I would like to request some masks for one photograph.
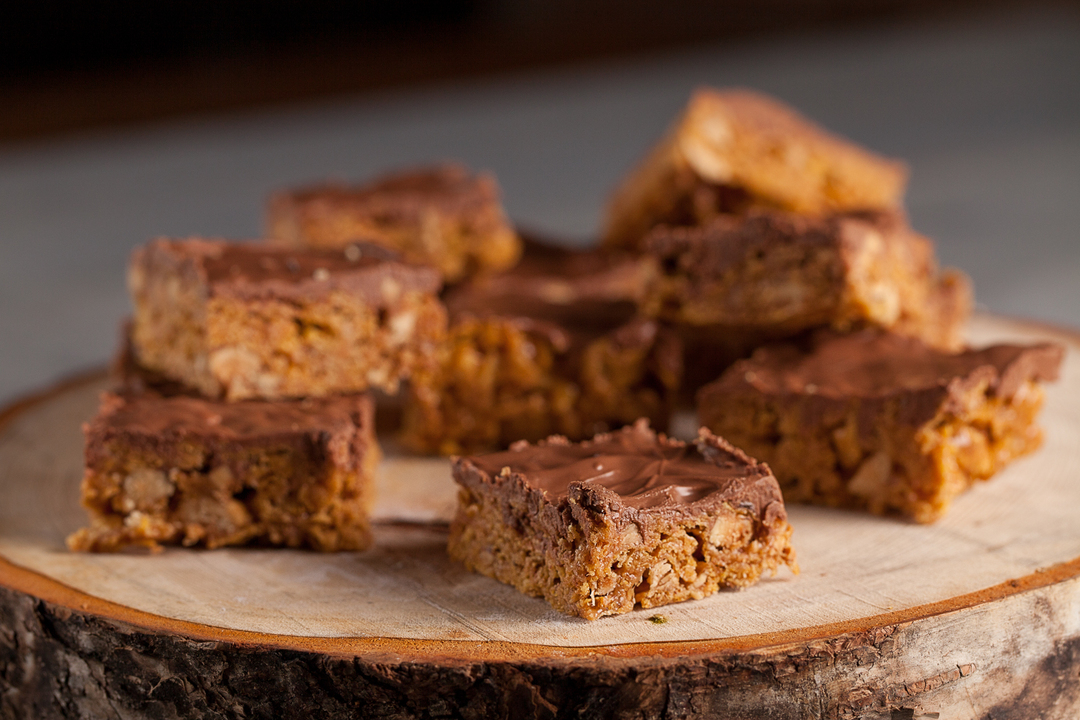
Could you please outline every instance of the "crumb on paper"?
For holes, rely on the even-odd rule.
[[[663,615],[657,614],[658,615],[653,615],[648,618],[648,621],[654,624],[659,625],[666,623],[668,621],[667,617]]]

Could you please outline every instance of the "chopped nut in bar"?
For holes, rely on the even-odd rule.
[[[448,552],[470,569],[511,585],[526,594],[543,598],[558,611],[591,619],[708,596],[721,588],[745,588],[785,564],[797,572],[786,513],[777,483],[768,469],[706,430],[690,445],[655,434],[645,421],[577,444],[557,435],[534,445],[520,441],[504,452],[455,459],[454,479],[460,486],[458,511],[451,525]]]
[[[258,544],[330,551],[363,549],[371,543],[369,516],[375,469],[381,455],[375,440],[372,400],[366,395],[278,402],[248,401],[229,403],[185,396],[163,397],[153,393],[130,395],[105,393],[99,414],[85,426],[85,471],[81,498],[92,523],[67,539],[71,550],[112,551],[134,546],[180,545],[213,548],[231,545]]]
[[[452,319],[448,338],[432,367],[413,375],[404,404],[402,442],[412,450],[450,455],[504,448],[518,439],[537,440],[555,433],[579,439],[647,417],[658,426],[666,426],[681,376],[681,345],[675,335],[654,320],[637,316],[637,298],[655,271],[647,259],[601,257],[596,251],[578,251],[530,243],[524,261],[512,271],[477,279],[451,289],[444,298]]]
[[[891,328],[902,323],[913,333],[934,342],[940,334],[946,346],[956,346],[967,312],[954,312],[955,324],[947,334],[936,330],[938,320],[932,300],[941,284],[961,286],[967,281],[954,270],[944,275],[937,270],[932,242],[910,230],[900,216],[890,213],[864,213],[812,218],[779,211],[752,211],[746,216],[720,216],[702,227],[658,227],[646,239],[647,253],[655,258],[664,271],[645,304],[666,321],[695,326],[720,325],[734,332],[749,332],[770,337],[789,336],[820,325],[845,330],[865,324]]]
[[[684,385],[689,401],[698,387],[715,379],[730,364],[766,342],[789,338],[821,326],[846,331],[870,325],[887,328],[945,349],[959,349],[972,304],[970,282],[959,270],[938,271],[931,241],[911,231],[898,213],[856,213],[814,218],[779,211],[753,210],[742,216],[721,216],[700,227],[657,227],[646,240],[646,253],[662,268],[659,280],[651,285],[644,304],[646,312],[672,324],[686,350]]]
[[[819,331],[804,347],[791,343],[760,348],[751,358],[734,363],[719,379],[701,389],[698,395],[699,422],[768,463],[780,481],[786,501],[865,509],[873,513],[899,515],[923,524],[940,519],[955,498],[979,480],[986,480],[1016,458],[1038,448],[1043,435],[1035,420],[1043,401],[1042,382],[1056,379],[1064,348],[1057,344],[999,345],[947,354],[917,340],[872,329],[848,335]]]
[[[351,246],[355,252],[323,249],[295,249],[203,239],[159,240],[137,249],[132,256],[128,280],[135,307],[131,335],[135,359],[142,367],[195,389],[207,397],[231,400],[291,398],[355,392],[376,388],[395,393],[400,382],[430,358],[446,330],[446,312],[437,297],[442,281],[434,269],[402,263],[393,252],[375,245]]]

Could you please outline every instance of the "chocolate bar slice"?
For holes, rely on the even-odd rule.
[[[686,349],[684,393],[691,402],[696,389],[713,380],[731,364],[765,343],[792,337],[821,326],[847,331],[868,326],[885,327],[943,349],[959,350],[972,303],[971,283],[960,271],[937,269],[931,241],[909,229],[897,213],[853,213],[817,218],[777,211],[753,210],[742,216],[722,216],[700,227],[657,227],[646,240],[647,253],[662,269],[660,279],[651,286],[644,303],[646,310],[671,324],[679,334]]]
[[[692,446],[654,433],[644,420],[629,427],[576,444],[557,436],[535,444],[518,442],[507,451],[455,460],[453,477],[460,486],[458,511],[450,529],[448,553],[472,570],[511,585],[526,594],[541,597],[559,611],[589,619],[704,597],[722,588],[742,588],[754,584],[762,574],[786,565],[797,571],[786,513],[776,480],[767,468],[704,429]]]
[[[473,175],[458,165],[444,165],[387,175],[362,186],[331,184],[276,193],[269,202],[268,231],[271,238],[286,245],[341,248],[355,242],[375,242],[400,252],[407,261],[435,266],[449,283],[477,273],[504,270],[514,265],[521,253],[521,242],[504,214],[496,181],[490,174]]]
[[[402,439],[406,446],[418,452],[456,454],[504,448],[518,439],[536,440],[557,433],[579,440],[645,417],[665,428],[681,375],[681,346],[677,337],[654,320],[637,315],[637,299],[655,271],[646,259],[604,257],[600,253],[530,243],[524,261],[510,272],[477,279],[451,289],[444,298],[451,316],[449,335],[433,367],[412,375],[404,407]]]
[[[232,400],[321,396],[379,388],[394,393],[401,380],[426,361],[445,334],[446,313],[437,296],[442,281],[434,269],[402,263],[394,253],[375,245],[353,245],[343,250],[292,249],[205,239],[158,240],[134,250],[129,271],[129,285],[135,307],[131,336],[135,358],[140,365],[201,392],[204,396]]]
[[[648,255],[654,256],[664,272],[645,303],[663,320],[693,326],[720,325],[735,331],[774,337],[789,336],[820,325],[845,330],[865,323],[889,328],[904,322],[915,335],[942,336],[945,345],[956,344],[967,313],[956,313],[957,324],[946,333],[936,329],[937,314],[931,300],[942,284],[961,286],[968,283],[958,272],[938,273],[932,242],[910,230],[901,216],[891,213],[846,214],[815,218],[776,211],[752,211],[745,216],[720,216],[702,227],[659,227],[645,241]]]
[[[906,167],[898,161],[883,158],[826,132],[775,99],[751,91],[700,89],[692,97],[686,109],[656,148],[619,186],[609,204],[603,240],[605,247],[635,249],[655,225],[701,225],[719,214],[740,213],[757,206],[814,215],[853,210],[888,210],[900,208],[907,177]]]
[[[72,550],[111,551],[133,546],[183,545],[213,548],[231,545],[258,544],[330,551],[363,549],[371,543],[368,515],[375,468],[381,456],[374,434],[373,401],[366,395],[275,402],[247,401],[229,403],[184,396],[165,397],[152,392],[139,395],[104,393],[99,414],[85,426],[85,471],[81,497],[92,523],[68,538]]]
[[[875,330],[847,335],[820,331],[804,346],[784,344],[760,348],[751,358],[734,363],[718,380],[702,388],[697,396],[700,422],[769,464],[779,480],[787,501],[864,509],[873,513],[899,515],[923,524],[942,517],[954,498],[976,482],[987,479],[1016,458],[1039,447],[1043,435],[1035,420],[1044,398],[1042,382],[1056,380],[1064,349],[1058,344],[998,345],[951,354],[936,350],[915,339]]]

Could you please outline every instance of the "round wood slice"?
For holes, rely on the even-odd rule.
[[[387,443],[379,483],[375,548],[363,553],[320,554],[296,551],[240,549],[97,555],[66,552],[63,539],[87,521],[78,503],[82,445],[80,425],[94,413],[104,374],[85,377],[10,407],[0,415],[0,718],[422,717],[1021,718],[1080,718],[1080,337],[1065,331],[983,316],[971,325],[971,342],[1057,340],[1069,346],[1061,380],[1047,388],[1045,447],[959,498],[945,518],[930,527],[821,507],[789,507],[802,574],[783,572],[746,590],[590,622],[561,615],[544,603],[454,565],[445,555],[446,522],[456,496],[446,459],[408,458]]]

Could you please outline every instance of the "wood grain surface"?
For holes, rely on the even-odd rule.
[[[591,622],[556,614],[544,603],[460,568],[445,557],[443,542],[454,491],[446,460],[405,457],[391,449],[381,471],[375,549],[338,555],[246,549],[93,555],[67,553],[62,539],[85,520],[77,504],[82,451],[79,424],[93,413],[103,377],[84,379],[3,414],[0,429],[0,681],[0,716],[93,717],[97,694],[121,708],[114,716],[271,716],[282,706],[305,712],[318,705],[326,716],[574,715],[580,712],[611,717],[898,717],[1075,717],[1080,709],[1080,344],[1068,332],[982,316],[971,325],[971,341],[1056,339],[1069,345],[1062,379],[1048,389],[1045,447],[960,498],[943,521],[929,527],[823,508],[790,508],[802,575],[781,574],[744,591]]]

